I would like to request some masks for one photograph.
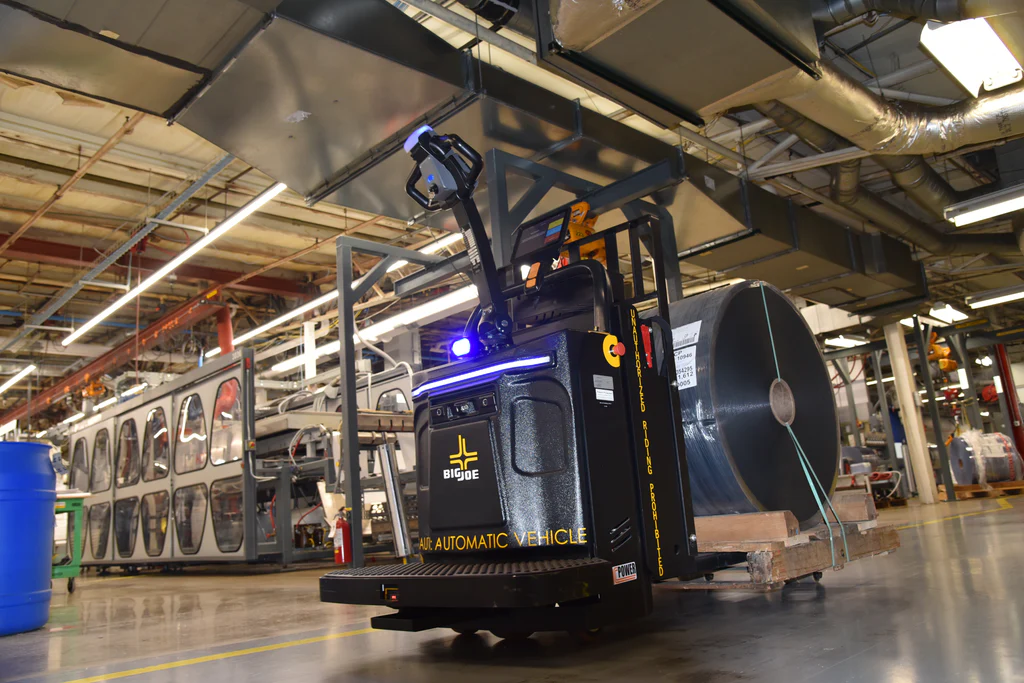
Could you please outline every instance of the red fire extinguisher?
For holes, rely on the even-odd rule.
[[[339,515],[336,523],[334,541],[334,560],[335,564],[346,564],[351,561],[352,551],[351,525],[347,517],[347,511],[342,511]]]

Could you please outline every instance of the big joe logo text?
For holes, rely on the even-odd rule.
[[[458,466],[443,470],[443,478],[447,480],[465,481],[478,480],[480,473],[478,469],[469,469],[469,464],[478,461],[478,451],[468,451],[465,438],[458,434],[458,452],[450,455],[449,458],[450,464]]]

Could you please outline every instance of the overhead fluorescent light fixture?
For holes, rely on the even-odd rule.
[[[930,21],[925,24],[920,39],[921,46],[953,76],[972,96],[978,97],[982,88],[991,91],[1019,82],[1024,78],[1024,70],[1002,40],[984,18],[975,18],[946,24]]]
[[[958,227],[966,226],[1020,210],[1024,208],[1024,184],[1019,184],[951,205],[944,210],[944,217]]]
[[[31,373],[36,370],[36,366],[34,364],[30,364],[10,378],[0,386],[0,394],[4,393],[20,381]]]
[[[84,412],[79,412],[63,420],[61,424],[67,425],[75,422],[84,418],[85,416]]]
[[[840,348],[853,348],[859,346],[865,345],[867,342],[860,340],[848,338],[841,335],[839,337],[833,338],[828,338],[824,340],[824,345]]]
[[[977,309],[1007,303],[1024,299],[1024,287],[1016,287],[994,290],[966,297],[964,302],[972,309]]]
[[[133,396],[145,390],[149,386],[147,382],[142,382],[127,389],[121,393],[121,397]]]
[[[967,315],[947,304],[940,304],[930,310],[930,316],[939,320],[948,325],[968,319]]]
[[[203,237],[198,240],[117,300],[63,340],[61,345],[68,346],[118,310],[137,298],[140,294],[153,286],[190,258],[222,236],[254,213],[286,189],[286,184],[277,183],[260,194],[238,209]]]
[[[940,327],[946,324],[943,320],[928,316],[921,315],[917,317],[922,325],[928,325],[934,327]],[[913,328],[914,325],[912,317],[900,319],[901,324],[909,328]]]
[[[234,338],[235,345],[239,345],[308,312],[337,300],[339,292],[335,289],[270,321]],[[454,233],[438,240],[419,250],[422,254],[432,254],[463,239],[461,233]],[[400,260],[387,269],[388,273],[408,265],[408,261]],[[207,359],[219,355],[221,351],[220,347],[216,347],[203,354]],[[360,280],[356,280],[352,285],[353,290],[359,284]]]
[[[883,377],[882,382],[884,383],[896,381],[894,376]],[[864,383],[869,386],[873,385],[877,385],[878,381],[874,379],[873,380],[869,380]]]
[[[464,239],[460,233],[452,233],[418,250],[422,254],[433,254]],[[392,272],[400,268],[407,266],[409,262],[405,260],[399,260],[390,266],[386,272]]]
[[[469,285],[436,298],[368,326],[360,331],[355,341],[358,345],[360,336],[363,340],[374,341],[398,328],[408,326],[445,313],[479,297],[476,285]],[[271,367],[271,372],[282,372],[303,366],[306,361],[306,353],[275,364]],[[317,347],[314,352],[317,358],[328,355],[337,354],[340,350],[340,340]]]
[[[93,406],[93,412],[97,412],[103,409],[112,405],[116,404],[118,400],[118,396],[113,396],[98,403]]]

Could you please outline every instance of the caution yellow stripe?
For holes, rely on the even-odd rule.
[[[937,519],[914,523],[896,527],[899,530],[921,527],[940,523],[951,520],[1003,511],[1013,507],[1007,498],[995,498],[999,507],[984,510],[954,515]]]
[[[67,681],[66,683],[96,683],[120,679],[138,675],[174,669],[188,666],[278,650],[292,647],[317,643],[364,634],[372,632],[372,627],[358,630],[337,633],[262,646],[231,651],[121,671]]]

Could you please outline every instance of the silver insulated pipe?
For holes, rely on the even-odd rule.
[[[679,300],[669,307],[693,507],[697,516],[790,509],[801,522],[811,521],[819,512],[787,426],[790,424],[826,494],[831,496],[838,473],[840,438],[831,380],[812,333],[790,300],[771,285],[747,281]]]

